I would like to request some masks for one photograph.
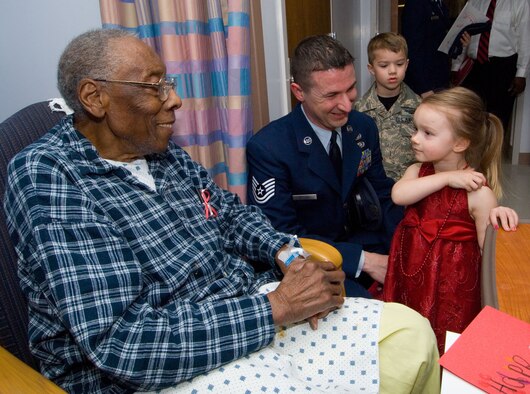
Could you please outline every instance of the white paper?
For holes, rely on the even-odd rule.
[[[447,54],[448,54],[450,48],[458,34],[460,33],[463,28],[471,24],[478,23],[483,23],[488,21],[488,18],[476,8],[467,2],[460,13],[447,34],[437,50]]]
[[[484,392],[475,386],[460,378],[454,374],[444,368],[443,367],[442,373],[441,390],[441,394],[453,394],[457,393],[462,394],[483,394]],[[458,338],[461,335],[447,330],[446,335],[445,352],[449,349]]]

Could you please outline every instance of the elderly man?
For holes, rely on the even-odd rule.
[[[126,392],[165,389],[183,391],[244,392],[247,388],[261,387],[283,391],[311,388],[331,391],[432,392],[439,388],[438,356],[432,331],[427,321],[405,306],[364,299],[345,299],[341,296],[344,274],[331,264],[298,258],[288,265],[283,263],[293,236],[275,231],[257,207],[242,205],[236,196],[216,186],[205,170],[170,140],[175,110],[182,106],[161,60],[147,44],[121,30],[92,30],[72,40],[59,60],[58,88],[73,111],[41,139],[17,155],[10,164],[5,203],[8,223],[19,257],[20,282],[29,302],[29,333],[31,350],[40,361],[42,373],[70,392]],[[265,272],[256,273],[246,260],[256,260],[269,265]]]

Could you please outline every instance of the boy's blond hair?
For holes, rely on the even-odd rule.
[[[375,35],[369,42],[367,49],[368,58],[370,64],[373,64],[374,59],[376,50],[383,49],[389,50],[395,53],[403,52],[406,58],[408,58],[408,48],[407,43],[404,37],[399,34],[391,32],[385,32]]]

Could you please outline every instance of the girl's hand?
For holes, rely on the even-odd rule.
[[[464,170],[452,171],[447,172],[448,180],[448,186],[456,188],[464,189],[469,192],[474,191],[479,189],[486,184],[486,179],[483,174],[472,169],[468,169]]]
[[[496,231],[499,227],[499,221],[504,231],[516,231],[518,223],[518,216],[516,212],[512,208],[501,206],[491,209],[490,214],[489,221]]]

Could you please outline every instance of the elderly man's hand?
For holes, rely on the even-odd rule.
[[[296,259],[291,264],[279,286],[273,291],[267,294],[272,308],[273,318],[276,325],[285,325],[305,320],[309,320],[311,327],[316,330],[318,319],[324,317],[331,311],[341,306],[344,301],[342,292],[345,275],[343,271],[338,269],[330,262],[316,262],[309,259]]]

